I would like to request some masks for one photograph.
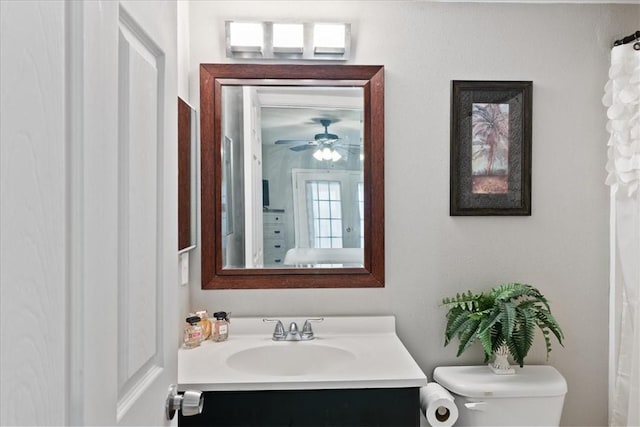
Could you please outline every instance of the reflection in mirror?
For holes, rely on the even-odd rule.
[[[197,237],[196,217],[197,191],[197,115],[195,109],[178,97],[178,251],[183,252],[195,248]]]
[[[384,285],[384,109],[383,68],[379,66],[322,66],[223,64],[201,64],[201,102],[202,288],[376,287]]]
[[[222,217],[223,234],[222,253],[224,268],[326,268],[363,267],[364,246],[363,139],[364,96],[362,87],[335,87],[255,86],[243,85],[222,87]],[[233,170],[235,164],[243,164],[242,175]],[[244,197],[233,197],[244,192]],[[236,228],[232,224],[244,224]]]

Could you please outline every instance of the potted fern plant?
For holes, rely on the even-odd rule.
[[[488,292],[474,293],[470,291],[451,297],[444,298],[441,303],[448,308],[445,336],[445,347],[455,338],[459,339],[458,357],[476,341],[480,342],[483,348],[486,362],[495,354],[495,361],[489,365],[497,373],[511,373],[507,359],[509,353],[521,368],[533,342],[536,328],[541,329],[546,345],[547,359],[551,350],[551,333],[563,345],[563,333],[558,323],[552,314],[548,301],[537,289],[527,284],[510,283],[497,286]]]

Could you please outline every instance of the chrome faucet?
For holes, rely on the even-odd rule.
[[[286,336],[285,341],[299,341],[302,339],[301,336],[298,331],[298,327],[296,323],[297,322],[291,322],[289,326],[289,330]]]
[[[284,326],[280,320],[274,319],[268,319],[264,318],[262,322],[272,322],[276,324],[272,337],[272,341],[304,341],[313,340],[315,337],[311,326],[311,322],[320,322],[324,320],[324,318],[315,318],[307,319],[304,324],[301,333],[300,333],[296,322],[290,322],[289,329],[285,334]]]

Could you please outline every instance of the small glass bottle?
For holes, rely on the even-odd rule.
[[[214,315],[215,320],[212,325],[212,331],[211,336],[213,341],[218,342],[227,340],[229,331],[229,321],[227,312],[215,312]]]
[[[210,337],[211,333],[212,325],[208,314],[206,310],[198,311],[194,314],[202,319],[198,324],[202,329],[202,334],[201,341],[205,341]]]
[[[202,337],[202,329],[199,325],[201,318],[197,316],[192,316],[186,318],[187,325],[185,325],[184,332],[184,347],[188,349],[194,348],[200,345]]]

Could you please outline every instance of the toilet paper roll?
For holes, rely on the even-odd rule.
[[[458,418],[458,409],[454,401],[454,397],[444,388],[440,385],[434,382],[430,382],[424,387],[420,387],[420,406],[430,426],[453,426]]]

